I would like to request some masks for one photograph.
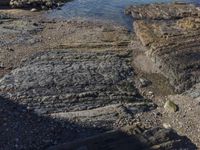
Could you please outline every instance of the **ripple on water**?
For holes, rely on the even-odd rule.
[[[173,2],[176,0],[74,0],[67,3],[59,10],[54,10],[48,13],[48,17],[52,18],[63,19],[69,19],[78,17],[101,20],[109,21],[123,25],[131,29],[132,24],[131,22],[131,18],[127,16],[125,16],[124,11],[125,8],[130,5],[135,5],[153,3],[166,3]],[[185,2],[189,3],[200,4],[200,0],[178,0],[181,2]]]

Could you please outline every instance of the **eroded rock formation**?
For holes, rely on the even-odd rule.
[[[180,4],[159,5],[155,4],[156,5],[146,5],[139,7],[131,7],[127,10],[133,15],[133,17],[140,20],[135,21],[133,26],[138,37],[141,41],[143,45],[147,47],[147,53],[162,71],[165,76],[170,80],[171,84],[175,87],[176,91],[181,92],[188,89],[193,85],[200,81],[200,52],[199,43],[200,37],[199,35],[200,31],[200,27],[199,8],[192,5]],[[155,12],[163,12],[160,14]],[[158,9],[160,11],[154,11]]]

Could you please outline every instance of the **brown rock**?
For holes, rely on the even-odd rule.
[[[136,17],[136,19],[143,19],[145,20],[138,20],[134,22],[134,27],[136,34],[139,38],[143,45],[147,47],[146,53],[154,62],[160,69],[164,75],[166,77],[170,80],[170,84],[174,86],[176,91],[180,92],[184,91],[188,89],[193,85],[200,81],[200,50],[199,46],[200,38],[200,29],[199,12],[198,8],[192,5],[178,4],[160,5],[157,4],[153,5],[147,5],[131,8],[133,17]],[[158,14],[154,11],[156,8],[162,12],[165,14]],[[146,20],[143,18],[147,18],[151,20]]]

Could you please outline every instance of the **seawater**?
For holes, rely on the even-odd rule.
[[[123,25],[130,29],[132,25],[132,22],[131,17],[125,15],[124,12],[125,8],[129,6],[130,5],[136,5],[154,3],[166,3],[175,2],[175,0],[73,0],[69,2],[68,2],[58,10],[58,9],[53,10],[50,12],[48,12],[48,16],[51,18],[62,19],[70,19],[79,17],[82,18],[90,19],[103,20]],[[200,4],[200,0],[179,0],[179,2],[183,2],[196,4]]]

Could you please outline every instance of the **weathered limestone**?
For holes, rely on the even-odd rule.
[[[199,46],[200,38],[200,21],[199,14],[200,12],[198,8],[192,5],[178,4],[160,5],[154,4],[156,5],[145,5],[137,8],[135,7],[129,10],[133,12],[133,17],[135,17],[135,10],[142,20],[134,21],[134,27],[135,31],[142,44],[148,48],[146,54],[151,57],[154,62],[158,66],[165,76],[169,79],[171,84],[174,86],[176,91],[180,92],[184,91],[188,89],[193,85],[200,81],[200,50]],[[158,12],[164,12],[167,17],[165,18],[164,14],[157,16],[153,8],[158,8],[157,7],[161,10]],[[145,11],[148,11],[151,15],[146,14]],[[139,18],[136,16],[137,20]],[[168,17],[173,16],[175,17]]]

